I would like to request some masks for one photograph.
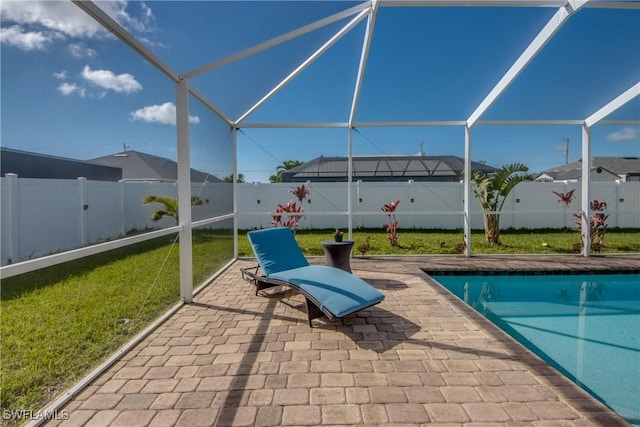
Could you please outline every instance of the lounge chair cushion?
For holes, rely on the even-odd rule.
[[[269,275],[270,278],[295,284],[306,293],[314,298],[320,309],[327,309],[337,317],[341,317],[380,302],[384,299],[384,295],[364,281],[356,276],[337,268],[313,265],[296,268],[279,272]]]
[[[293,237],[292,230],[287,227],[280,227],[251,231],[247,234],[259,264],[268,278],[274,273],[301,267],[308,266],[309,264]]]

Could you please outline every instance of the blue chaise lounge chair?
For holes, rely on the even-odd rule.
[[[247,234],[259,265],[251,270],[241,268],[243,278],[256,286],[256,295],[262,290],[270,287],[283,285],[292,287],[305,296],[309,326],[312,327],[312,319],[325,315],[330,319],[343,317],[379,303],[384,299],[384,295],[363,280],[343,270],[328,266],[310,265],[297,244],[290,228],[282,227],[251,231]],[[265,275],[257,275],[260,268]]]

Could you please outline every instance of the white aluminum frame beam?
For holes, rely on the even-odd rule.
[[[232,129],[232,163],[233,170],[232,174],[233,178],[232,189],[232,202],[233,204],[232,209],[233,215],[234,231],[238,228],[238,169],[237,142],[237,129],[234,125]],[[234,247],[234,259],[238,259],[238,233],[234,232],[234,240],[233,239]]]
[[[177,148],[177,179],[179,224],[181,228],[179,235],[180,294],[182,300],[186,303],[191,303],[193,298],[193,275],[192,252],[191,179],[190,154],[188,97],[189,93],[188,80],[182,80],[176,84],[176,114]]]
[[[591,128],[595,125],[602,122],[605,118],[635,98],[640,95],[640,82],[638,82],[594,113],[585,120],[582,126],[582,179],[581,188],[582,192],[581,207],[581,235],[583,247],[582,250],[583,256],[588,257],[591,251],[591,224],[590,220],[591,212],[591,164],[592,160],[591,155]]]
[[[70,0],[77,6],[117,37],[142,57],[149,62],[176,83],[184,79],[143,44],[100,8],[92,0]],[[215,106],[206,98],[194,89],[189,88],[190,93],[226,122],[232,125],[232,122],[220,109]]]
[[[231,126],[234,125],[233,121],[217,107],[214,105],[205,97],[193,88],[189,87],[189,92],[204,105],[217,115],[224,121]],[[187,80],[189,79],[184,79]]]
[[[542,7],[553,8],[558,8],[563,7],[567,4],[567,0],[379,0],[381,3],[381,7],[517,7],[538,8]],[[591,0],[586,7],[593,8],[626,9],[640,9],[640,3],[633,1],[613,1]]]
[[[411,121],[403,122],[397,121],[375,122],[355,122],[353,126],[357,128],[368,127],[415,127],[438,126],[465,126],[467,121],[461,120],[459,121]]]
[[[599,123],[612,113],[640,95],[640,82],[638,82],[597,111],[587,118],[584,122],[587,127],[591,127]]]
[[[500,80],[470,116],[467,121],[467,126],[472,127],[480,118],[494,103],[513,82],[563,25],[569,17],[587,3],[583,0],[570,1],[564,6],[557,10],[553,16],[542,29]]]
[[[465,257],[471,257],[471,196],[471,179],[472,169],[471,165],[472,141],[472,130],[470,126],[465,126],[465,146],[464,150],[465,154],[463,190],[463,230],[464,228]]]
[[[619,9],[640,9],[640,2],[635,1],[605,1],[591,0],[586,7],[591,8]]]
[[[581,209],[580,213],[581,217],[581,238],[583,246],[582,253],[584,257],[590,256],[591,248],[591,226],[590,221],[591,177],[590,173],[591,165],[591,128],[584,123],[582,127],[582,160],[581,205]]]
[[[242,123],[245,119],[266,102],[322,55],[332,46],[358,24],[363,19],[367,16],[369,10],[368,8],[362,11],[332,37],[322,46],[308,58],[300,64],[297,68],[278,84],[253,106],[240,117],[236,120],[236,124]]]
[[[358,13],[369,7],[366,1],[360,4],[292,31],[256,45],[235,54],[226,57],[221,60],[215,61],[184,74],[184,78],[191,78],[236,61],[265,50],[303,35]]]
[[[564,6],[567,0],[542,0],[538,1],[534,0],[449,0],[380,0],[383,7],[466,7],[470,6],[475,7],[552,7],[556,8]]]
[[[311,123],[307,122],[293,123],[252,123],[243,123],[242,126],[243,129],[248,128],[262,128],[266,129],[273,128],[348,128],[348,122],[336,122],[332,123],[326,122],[319,122]]]
[[[349,119],[349,127],[353,129],[361,91],[362,84],[366,67],[375,25],[375,21],[379,5],[380,4],[378,0],[372,0],[372,5],[370,9],[369,15],[365,32],[365,36],[362,47],[360,60],[352,102]]]
[[[347,150],[348,154],[347,159],[348,159],[347,168],[347,209],[348,233],[349,239],[353,239],[353,199],[352,195],[353,171],[353,128],[349,126],[347,137]]]
[[[414,121],[402,122],[398,121],[388,122],[353,122],[353,128],[394,127],[462,127],[466,126],[466,121],[462,120],[456,121]],[[481,126],[521,125],[532,126],[580,126],[584,123],[584,119],[580,120],[507,120],[477,121],[474,127]],[[349,122],[318,122],[280,123],[252,123],[248,122],[242,124],[242,128],[266,129],[281,128],[349,128]],[[603,120],[598,124],[617,125],[640,125],[640,120]]]
[[[130,47],[141,56],[152,64],[175,82],[178,83],[180,80],[178,73],[174,71],[145,46],[113,19],[101,9],[92,1],[86,0],[70,0],[77,6]]]
[[[350,240],[353,235],[353,205],[352,201],[353,173],[353,133],[355,117],[357,111],[361,89],[369,53],[377,12],[379,5],[378,0],[371,0],[371,5],[369,12],[361,53],[356,79],[350,112],[348,125],[347,144],[347,199],[348,221],[348,233]]]

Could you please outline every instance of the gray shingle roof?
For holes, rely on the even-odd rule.
[[[118,167],[114,167],[110,165],[100,165],[80,160],[49,155],[7,148],[0,148],[0,172],[3,177],[8,173],[16,174],[22,178],[59,179],[75,179],[82,177],[95,181],[112,181],[116,182],[122,179],[122,170]]]
[[[145,153],[132,150],[118,153],[89,160],[92,163],[122,168],[122,180],[142,180],[173,181],[177,181],[177,163],[169,159]],[[191,168],[191,178],[192,182],[221,182],[220,178]]]
[[[592,157],[591,170],[599,170],[620,176],[640,176],[640,157]],[[564,165],[540,172],[535,176],[539,176],[545,174],[557,180],[571,180],[580,179],[582,174],[582,160],[580,160]]]

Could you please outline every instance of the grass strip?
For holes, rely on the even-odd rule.
[[[365,255],[404,255],[425,254],[438,255],[457,254],[455,245],[462,242],[463,236],[462,230],[399,230],[398,246],[391,246],[387,239],[387,235],[383,229],[356,229],[353,233],[354,247],[353,254],[359,256],[358,246],[365,243],[367,236],[371,237],[370,249]],[[500,232],[502,245],[498,246],[487,244],[482,230],[473,231],[471,237],[472,253],[476,255],[481,254],[573,254],[573,243],[580,243],[580,236],[576,231],[568,229],[519,230],[507,229]],[[602,253],[640,253],[640,229],[609,229],[605,237]],[[334,229],[323,230],[299,230],[296,234],[296,240],[306,256],[324,256],[321,240],[333,239]],[[239,257],[250,257],[254,256],[246,236],[246,232],[242,232],[239,241]]]

